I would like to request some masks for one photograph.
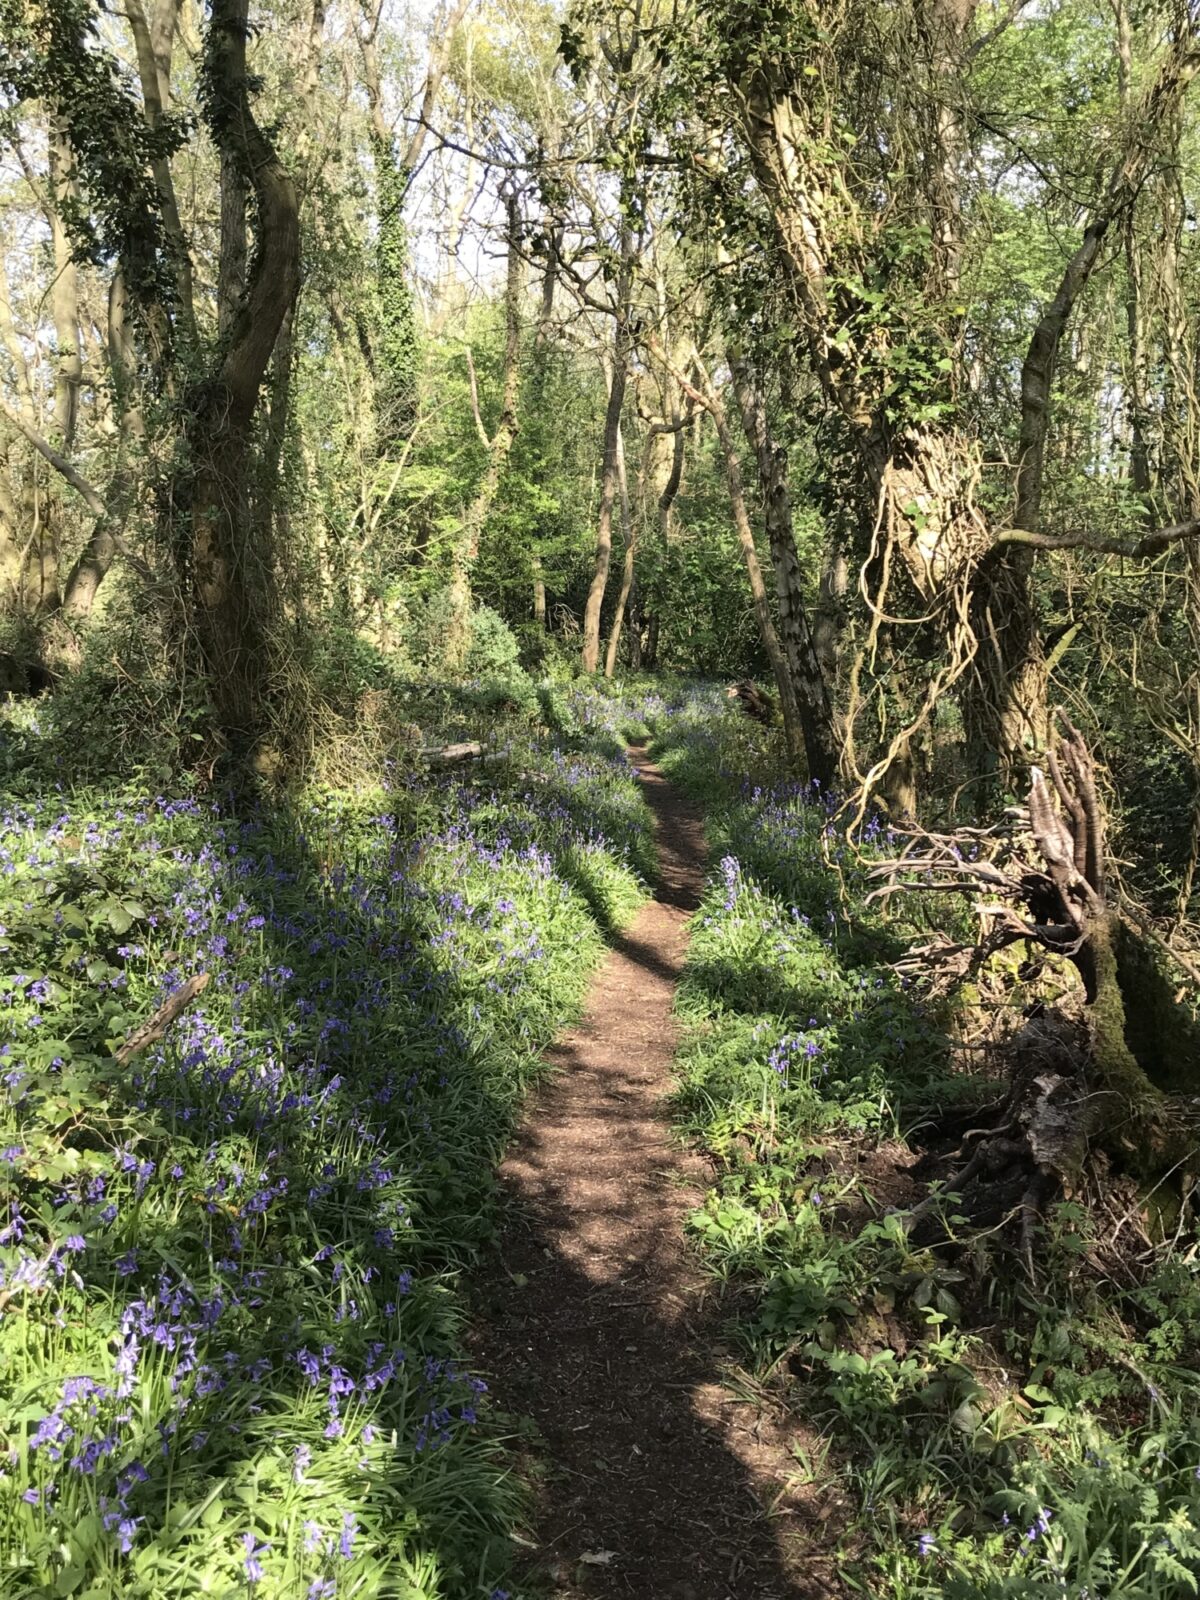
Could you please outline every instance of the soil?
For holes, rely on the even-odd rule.
[[[819,1506],[799,1486],[794,1444],[814,1446],[809,1432],[743,1375],[737,1394],[726,1385],[735,1365],[721,1334],[728,1312],[685,1237],[685,1220],[707,1186],[709,1166],[673,1138],[666,1106],[677,1033],[671,1008],[687,945],[687,921],[703,886],[704,841],[701,820],[636,747],[632,753],[655,817],[660,864],[659,892],[615,944],[594,983],[582,1022],[547,1055],[553,1069],[500,1169],[506,1218],[476,1316],[475,1357],[502,1409],[536,1427],[523,1463],[537,1503],[523,1585],[568,1600],[636,1596],[643,1600],[812,1600],[841,1592],[832,1574]]]

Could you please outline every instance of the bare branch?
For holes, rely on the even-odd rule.
[[[93,485],[57,450],[24,419],[0,398],[0,413],[65,480],[73,488],[78,492],[94,515],[102,517],[107,515],[108,509],[103,499]]]
[[[468,373],[473,416],[477,433],[485,449],[491,451],[492,443],[483,425],[480,408],[476,372],[471,349],[467,346],[465,353]]]
[[[1189,521],[1155,530],[1137,539],[1122,540],[1082,531],[1060,535],[1043,534],[1018,528],[1004,529],[993,537],[993,545],[1020,545],[1045,550],[1087,549],[1097,553],[1117,555],[1132,559],[1144,559],[1158,555],[1173,543],[1200,537],[1200,521]]]

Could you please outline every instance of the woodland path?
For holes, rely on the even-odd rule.
[[[687,921],[703,886],[704,841],[701,820],[636,747],[632,754],[655,817],[660,871],[658,893],[613,945],[579,1025],[547,1053],[554,1072],[535,1101],[501,1168],[506,1217],[489,1281],[477,1307],[475,1357],[503,1409],[532,1419],[540,1436],[526,1462],[538,1493],[529,1578],[563,1600],[636,1596],[640,1600],[804,1600],[838,1592],[823,1581],[803,1502],[780,1490],[794,1462],[788,1447],[797,1430],[764,1406],[740,1401],[723,1385],[722,1311],[684,1235],[685,1220],[706,1187],[707,1163],[672,1140],[665,1104],[676,1041],[672,1004],[687,945]]]

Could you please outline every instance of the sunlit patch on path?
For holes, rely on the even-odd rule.
[[[785,1600],[833,1593],[806,1568],[803,1527],[779,1510],[778,1492],[788,1469],[787,1427],[722,1389],[721,1313],[685,1239],[684,1222],[706,1183],[706,1165],[672,1141],[666,1109],[677,1033],[671,1005],[687,949],[687,919],[703,888],[703,831],[700,819],[637,750],[633,751],[657,825],[659,891],[613,948],[593,987],[585,1016],[548,1055],[558,1072],[540,1095],[500,1171],[510,1208],[480,1318],[477,1355],[502,1406],[534,1421],[541,1439],[531,1459],[539,1481],[534,1565],[560,1596],[627,1596],[672,1600]]]

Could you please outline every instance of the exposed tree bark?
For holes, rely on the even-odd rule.
[[[221,338],[226,336],[237,314],[246,284],[247,254],[246,222],[247,186],[237,153],[231,148],[221,150],[219,176],[220,208],[220,228],[217,293],[218,333]]]
[[[13,615],[20,610],[23,554],[19,533],[20,521],[18,505],[11,486],[10,467],[10,438],[6,435],[0,435],[0,611]]]
[[[838,770],[838,747],[830,689],[821,666],[805,608],[804,582],[795,543],[787,471],[787,456],[770,434],[764,401],[743,356],[729,352],[735,392],[746,436],[757,460],[767,531],[776,581],[780,630],[791,685],[798,710],[810,777],[826,790],[833,787]]]
[[[6,522],[8,529],[2,549],[5,598],[15,612],[26,611],[27,568],[30,540],[39,514],[36,469],[33,463],[18,460],[18,493],[8,495]],[[13,428],[27,440],[37,432],[38,420],[24,347],[15,322],[4,254],[0,250],[0,338],[11,363],[16,392],[16,408],[4,406],[3,411]]]
[[[500,416],[494,432],[488,437],[479,409],[473,361],[467,350],[475,423],[488,451],[484,475],[466,512],[455,546],[450,587],[450,618],[445,647],[445,663],[451,671],[461,671],[470,644],[471,576],[481,540],[517,434],[520,378],[521,299],[524,286],[524,261],[519,242],[520,213],[518,196],[511,188],[505,197],[506,215],[507,262],[505,301],[505,348]]]
[[[79,321],[79,277],[73,250],[62,219],[68,207],[78,200],[70,146],[65,127],[56,116],[51,123],[49,143],[50,187],[53,198],[51,212],[54,270],[51,298],[56,344],[54,416],[56,442],[67,456],[73,455],[75,446],[83,365]]]
[[[538,424],[542,422],[548,381],[555,296],[557,284],[559,252],[563,237],[563,229],[552,224],[548,228],[549,239],[547,258],[542,278],[540,307],[534,342],[533,365],[530,387],[530,409]],[[541,628],[546,628],[546,589],[541,551],[535,548],[531,554],[534,622]]]
[[[600,502],[594,568],[586,604],[583,624],[582,665],[585,672],[593,675],[599,667],[601,614],[611,561],[613,512],[618,490],[618,461],[619,433],[633,339],[630,318],[634,248],[632,229],[627,221],[622,225],[621,246],[621,263],[616,289],[610,385],[605,418]]]
[[[818,602],[813,622],[813,640],[823,677],[832,699],[836,699],[835,690],[838,680],[841,636],[844,623],[844,610],[849,570],[845,551],[835,533],[828,536],[822,556]]]
[[[137,358],[128,315],[128,298],[123,274],[119,269],[110,284],[108,311],[108,354],[118,420],[118,461],[92,533],[69,574],[63,591],[62,612],[68,621],[77,624],[87,621],[99,589],[118,551],[118,542],[134,496],[139,462],[132,457],[145,441],[145,426],[141,409],[136,400]]]
[[[681,416],[678,406],[674,406],[671,414],[672,438],[672,447],[670,471],[662,489],[658,502],[660,525],[664,543],[669,543],[673,530],[674,508],[682,482],[685,454],[685,437],[686,419]]]
[[[618,486],[624,547],[624,557],[621,586],[610,632],[605,661],[605,678],[613,679],[626,610],[634,583],[638,528],[631,518],[630,499],[627,476],[623,431],[618,422],[617,457]]]

